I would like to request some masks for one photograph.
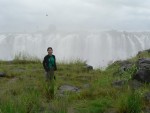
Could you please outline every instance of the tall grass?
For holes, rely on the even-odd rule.
[[[145,85],[136,91],[132,93],[128,84],[123,87],[119,89],[112,87],[111,83],[116,80],[130,80],[132,75],[136,70],[137,68],[134,66],[122,73],[119,77],[113,75],[120,69],[120,65],[116,62],[110,65],[106,70],[96,69],[88,72],[85,68],[86,63],[78,60],[67,64],[63,63],[57,63],[58,69],[55,73],[56,78],[55,85],[55,94],[54,99],[49,99],[50,96],[48,88],[49,88],[46,84],[44,75],[44,71],[43,67],[41,63],[38,59],[30,58],[23,56],[17,55],[14,61],[10,62],[6,62],[4,61],[0,62],[0,71],[7,73],[8,77],[4,78],[0,78],[0,113],[102,113],[111,108],[113,108],[117,111],[121,113],[140,113],[142,109],[148,105],[143,104],[142,97],[144,93],[150,91],[150,85]],[[80,92],[67,92],[60,95],[59,87],[65,84],[78,87],[80,90]],[[139,57],[150,57],[150,53],[144,53]],[[130,60],[132,63],[138,60],[138,56]],[[86,84],[89,87],[85,87]]]
[[[16,54],[14,58],[13,63],[20,63],[24,64],[25,63],[34,63],[41,62],[41,61],[38,57],[29,55],[27,54],[21,53],[17,53],[19,54]]]
[[[142,100],[140,94],[136,92],[131,92],[125,95],[122,95],[120,101],[119,105],[119,109],[120,113],[141,113],[142,107]]]

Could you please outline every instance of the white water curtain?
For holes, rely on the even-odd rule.
[[[53,33],[47,34],[45,35],[41,33],[23,34],[20,33],[16,34],[7,33],[0,34],[0,60],[10,60],[14,59],[15,55],[19,54],[20,53],[26,54],[35,57],[37,57],[42,60],[43,58],[47,53],[46,49],[48,48],[46,47],[53,47],[54,51],[54,53],[56,56],[58,62],[66,62],[78,59],[85,61],[90,65],[94,66],[95,68],[100,67],[105,67],[110,63],[117,60],[123,60],[131,57],[137,54],[139,50],[140,51],[142,50],[149,49],[150,47],[150,33],[146,32],[141,32],[137,33],[133,32],[128,32],[108,31],[104,31],[106,32],[86,33]]]

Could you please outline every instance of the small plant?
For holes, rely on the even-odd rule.
[[[140,113],[141,111],[142,103],[141,98],[139,94],[135,92],[132,92],[132,93],[125,95],[121,98],[119,105],[120,105],[119,109],[120,113]]]
[[[46,85],[45,86],[45,95],[48,101],[49,101],[49,100],[54,98],[54,84],[55,86],[54,80],[50,81],[47,81]]]
[[[100,98],[95,100],[88,100],[88,104],[87,102],[83,103],[80,105],[79,106],[81,107],[77,108],[78,113],[103,113],[107,108],[111,107],[111,99],[106,97],[102,97],[104,98]]]

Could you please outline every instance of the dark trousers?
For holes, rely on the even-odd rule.
[[[54,69],[53,68],[49,70],[51,71],[46,72],[46,77],[47,87],[46,88],[47,92],[47,96],[49,96],[51,98],[55,97],[54,96]]]

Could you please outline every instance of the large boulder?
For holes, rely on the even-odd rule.
[[[6,77],[6,73],[2,72],[0,72],[0,77]]]
[[[138,63],[137,61],[138,72],[137,70],[136,74],[133,75],[132,79],[133,79],[143,82],[150,83],[150,58],[141,58],[143,59],[139,59]]]

